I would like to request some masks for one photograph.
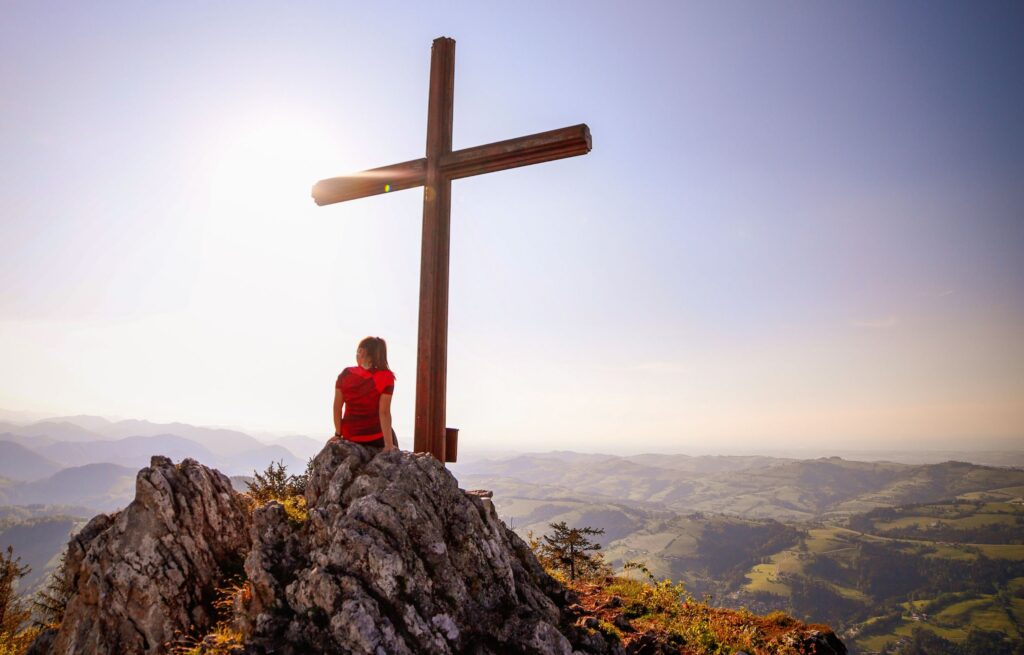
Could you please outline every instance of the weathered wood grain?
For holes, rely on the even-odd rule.
[[[441,166],[446,176],[452,180],[565,158],[589,153],[592,147],[590,131],[586,123],[460,150],[442,157]]]

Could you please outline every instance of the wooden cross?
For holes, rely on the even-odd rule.
[[[455,40],[441,36],[433,41],[429,89],[426,157],[366,171],[349,176],[321,180],[313,188],[313,199],[321,206],[420,186],[424,189],[414,446],[415,452],[429,452],[442,462],[446,462],[446,385],[451,181],[456,179],[588,153],[591,149],[591,137],[588,125],[582,124],[452,152]]]

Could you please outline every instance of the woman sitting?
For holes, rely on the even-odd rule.
[[[367,337],[359,343],[356,353],[357,366],[349,367],[343,370],[337,379],[333,413],[336,439],[342,439],[388,452],[397,448],[397,438],[392,428],[391,406],[395,377],[388,366],[386,342],[378,337]]]

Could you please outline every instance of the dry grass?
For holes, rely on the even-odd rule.
[[[578,594],[585,615],[597,618],[597,630],[619,639],[625,646],[651,632],[665,643],[677,646],[681,655],[717,655],[742,651],[751,655],[813,655],[804,644],[811,631],[832,632],[827,626],[805,624],[781,612],[758,616],[747,611],[711,607],[707,603],[693,599],[680,584],[669,581],[637,580],[620,577],[613,577],[595,581],[578,582],[568,586]]]
[[[249,593],[251,588],[244,579],[236,578],[222,584],[216,591],[216,599],[213,604],[213,609],[218,620],[213,629],[205,635],[199,636],[181,635],[170,644],[169,651],[172,655],[240,655],[244,652],[243,635],[233,624],[232,617],[235,599]]]
[[[10,633],[6,632],[0,633],[0,655],[20,655],[25,652],[40,632],[40,628],[36,627],[30,627],[15,633]]]

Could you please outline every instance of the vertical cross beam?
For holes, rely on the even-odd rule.
[[[321,180],[313,187],[313,197],[318,205],[325,205],[424,185],[423,233],[422,237],[414,445],[415,452],[428,452],[443,463],[447,460],[446,435],[446,394],[451,180],[585,154],[591,151],[591,136],[588,126],[582,124],[469,148],[452,153],[455,40],[443,37],[434,40],[431,59],[426,154],[423,158],[368,170],[354,175]]]
[[[452,150],[455,40],[443,37],[434,40],[432,48],[429,91],[422,238],[414,446],[415,452],[430,452],[440,461],[445,461],[445,427],[449,258],[451,179],[442,173],[441,160]]]

